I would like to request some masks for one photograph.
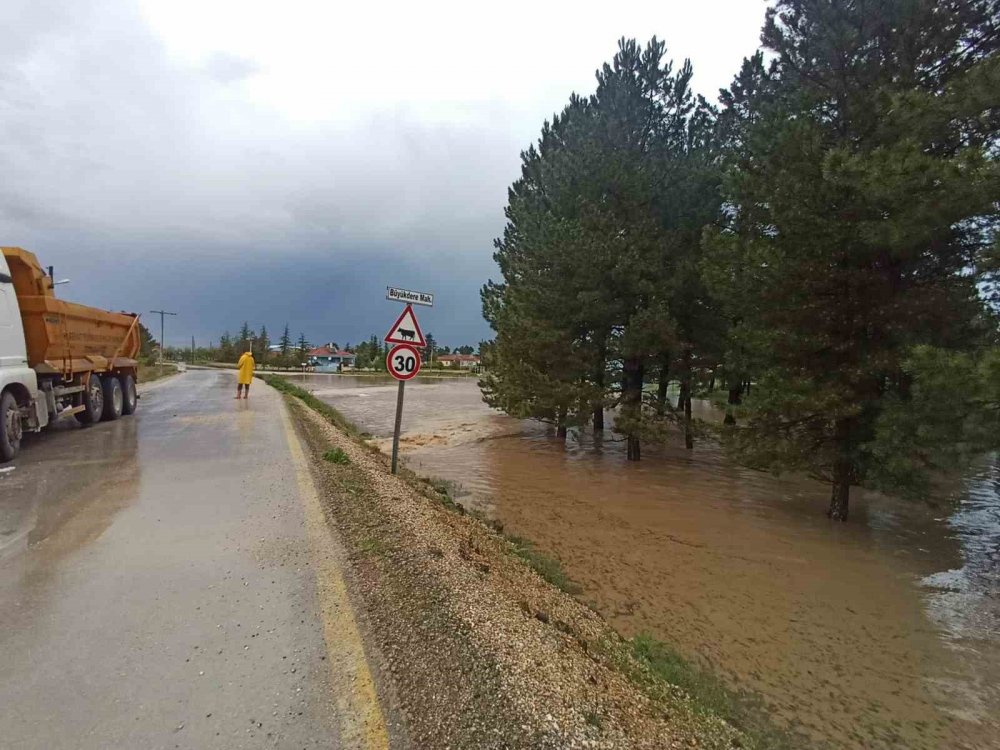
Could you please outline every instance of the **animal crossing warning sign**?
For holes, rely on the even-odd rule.
[[[403,312],[391,328],[384,339],[386,343],[397,344],[409,344],[422,348],[426,346],[426,342],[420,328],[411,305],[407,304]]]

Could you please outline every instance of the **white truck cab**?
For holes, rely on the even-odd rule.
[[[48,413],[44,406],[44,400],[38,398],[38,386],[36,372],[28,365],[26,345],[19,308],[7,261],[0,252],[0,423],[0,440],[15,446],[20,442],[24,421],[38,430],[48,423]],[[7,445],[0,445],[0,461],[6,452]]]

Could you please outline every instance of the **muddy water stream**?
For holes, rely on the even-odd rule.
[[[985,460],[933,504],[917,504],[859,491],[852,496],[852,518],[848,524],[831,524],[824,516],[828,488],[806,479],[772,477],[735,466],[708,443],[690,453],[680,448],[645,448],[641,463],[626,463],[622,443],[581,434],[560,442],[543,426],[498,415],[483,405],[474,380],[425,380],[408,384],[402,446],[406,463],[418,473],[455,481],[462,502],[500,519],[508,531],[526,536],[561,559],[570,577],[583,586],[583,597],[628,636],[644,631],[664,639],[738,685],[760,694],[778,717],[836,748],[1000,748],[1000,459]],[[391,434],[396,384],[376,377],[301,376],[304,385],[382,441]]]

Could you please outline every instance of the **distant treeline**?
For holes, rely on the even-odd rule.
[[[227,331],[209,345],[191,348],[169,347],[164,351],[170,359],[189,360],[207,362],[236,363],[243,352],[251,351],[260,367],[299,368],[309,359],[309,353],[314,347],[327,346],[335,350],[342,348],[335,342],[313,344],[301,333],[293,339],[288,323],[284,327],[283,332],[276,340],[271,337],[265,324],[259,331],[254,329],[245,321],[236,336]],[[360,369],[385,370],[385,358],[391,348],[373,334],[368,340],[357,344],[347,343],[342,349],[355,355],[355,366]],[[429,332],[426,336],[426,345],[421,351],[425,366],[429,366],[437,356],[448,354],[474,354],[478,350],[470,345],[462,345],[453,350],[447,346],[440,346]],[[156,342],[143,325],[143,356],[149,359],[155,359]]]
[[[1000,430],[1000,361],[997,320],[1000,83],[1000,0],[887,0],[879,3],[779,0],[767,13],[760,52],[747,59],[716,105],[691,92],[692,65],[667,61],[664,43],[622,40],[615,58],[598,71],[596,92],[573,97],[522,156],[522,176],[510,187],[505,233],[494,245],[502,278],[482,288],[483,313],[495,332],[482,385],[488,403],[511,414],[549,421],[561,432],[586,425],[603,430],[605,408],[618,408],[614,427],[627,441],[628,459],[640,460],[642,442],[667,440],[679,424],[688,449],[697,438],[690,400],[721,384],[728,407],[723,439],[741,461],[761,469],[804,471],[833,485],[829,516],[846,520],[850,486],[860,484],[920,495],[936,471],[961,467],[971,454],[996,447]]]

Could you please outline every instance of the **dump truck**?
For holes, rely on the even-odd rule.
[[[84,425],[133,414],[137,407],[137,359],[141,344],[138,315],[110,312],[57,299],[52,271],[42,268],[34,254],[17,247],[0,247],[0,462],[12,460],[19,451],[24,432],[41,430],[51,423],[71,416]]]

